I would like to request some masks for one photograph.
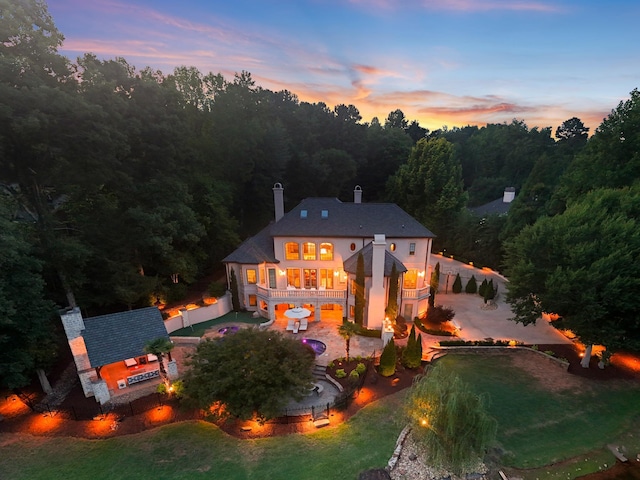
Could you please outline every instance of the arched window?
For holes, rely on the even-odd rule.
[[[393,252],[396,250],[396,245],[395,243],[391,243],[389,246],[390,251]]]
[[[356,244],[355,243],[351,243],[350,245],[350,249],[351,251],[355,251],[356,247]]]
[[[312,242],[307,242],[303,243],[303,260],[316,260],[316,244]]]
[[[330,243],[321,243],[320,246],[320,260],[332,261],[333,259],[333,245]]]
[[[300,256],[299,246],[298,243],[294,242],[288,242],[286,243],[285,244],[285,256],[286,260],[299,260]]]

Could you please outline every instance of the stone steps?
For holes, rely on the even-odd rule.
[[[319,380],[326,380],[326,366],[315,364],[312,372],[314,377]]]

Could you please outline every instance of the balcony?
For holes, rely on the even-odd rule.
[[[257,289],[258,295],[263,298],[275,298],[292,303],[306,299],[326,299],[345,300],[347,295],[347,290],[321,289],[270,289],[258,286]]]
[[[420,300],[425,299],[429,297],[429,287],[424,287],[419,289],[403,289],[402,294],[402,299],[416,299]]]

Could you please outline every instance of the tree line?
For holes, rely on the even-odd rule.
[[[334,196],[350,202],[355,184],[362,186],[366,201],[394,201],[437,234],[436,247],[497,268],[503,264],[503,239],[516,237],[520,230],[543,216],[561,213],[575,197],[585,193],[582,176],[593,181],[594,172],[574,168],[574,163],[594,155],[613,186],[613,164],[606,162],[609,145],[599,130],[586,148],[588,131],[577,117],[563,123],[551,138],[551,128],[529,129],[523,121],[429,131],[396,109],[382,121],[363,122],[357,106],[302,102],[289,90],[274,92],[256,85],[249,72],[238,72],[232,79],[180,65],[169,75],[150,68],[136,69],[123,58],[102,60],[88,53],[72,61],[57,52],[64,40],[42,0],[19,0],[0,10],[0,214],[3,248],[0,254],[0,307],[3,318],[0,344],[3,385],[23,384],[25,375],[50,357],[52,336],[53,308],[79,305],[90,315],[183,298],[192,283],[216,270],[221,259],[244,239],[269,223],[273,216],[271,188],[276,181],[285,184],[286,205],[292,206],[307,196]],[[519,191],[509,217],[474,218],[465,208],[499,197],[507,185]],[[621,154],[632,151],[633,131],[625,130],[625,144],[615,145]],[[29,361],[13,362],[14,345],[29,353]],[[12,272],[19,270],[29,288],[18,288]],[[630,179],[622,167],[616,178]]]

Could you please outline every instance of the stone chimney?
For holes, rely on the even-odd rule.
[[[358,185],[357,185],[354,190],[354,203],[359,204],[361,203],[362,197],[362,188]]]
[[[515,196],[515,188],[513,187],[508,187],[504,189],[503,198],[503,203],[510,203],[514,200]]]
[[[80,336],[85,327],[84,321],[81,313],[79,307],[74,307],[74,308],[61,311],[60,316],[68,340],[72,340]]]
[[[280,220],[284,215],[284,203],[283,192],[284,190],[282,184],[278,182],[274,184],[273,191],[274,197],[275,219],[276,222]]]
[[[374,329],[382,328],[385,312],[386,299],[385,297],[384,274],[386,243],[385,234],[375,234],[373,242],[372,261],[372,269],[371,286],[369,290],[369,295],[367,309],[367,328]]]

